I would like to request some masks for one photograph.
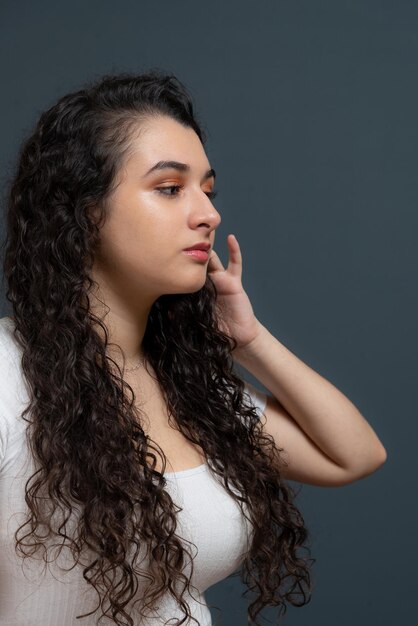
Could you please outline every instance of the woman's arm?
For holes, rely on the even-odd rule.
[[[373,472],[384,463],[387,457],[386,450],[372,428],[349,399],[328,381],[300,360],[281,343],[257,320],[259,331],[257,337],[242,349],[236,349],[233,353],[234,359],[251,373],[271,392],[272,396],[268,396],[265,414],[267,419],[263,430],[272,435],[277,447],[284,448],[289,464],[286,474],[287,478],[322,486],[336,486],[350,483]]]

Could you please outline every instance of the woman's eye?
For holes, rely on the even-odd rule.
[[[167,193],[166,190],[179,190],[184,188],[184,185],[174,185],[170,186],[157,188],[157,191],[168,197],[174,197],[179,194],[177,193]],[[212,191],[210,192],[206,192],[206,194],[211,200],[215,198],[218,192],[216,191]]]
[[[174,186],[169,186],[165,187],[157,188],[157,192],[158,191],[164,195],[171,197],[172,197],[178,194],[175,194],[167,193],[166,190],[174,190],[172,189],[178,190],[183,188],[183,186],[181,185],[172,185]]]

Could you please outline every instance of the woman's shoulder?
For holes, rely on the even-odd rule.
[[[8,316],[4,316],[0,318],[0,336],[1,338],[5,335],[9,334],[10,332],[14,327],[14,320],[12,317]]]
[[[13,357],[16,357],[16,347],[15,340],[13,335],[14,327],[14,321],[11,317],[5,316],[0,319],[0,367],[4,365],[5,361],[9,360]]]
[[[21,375],[18,361],[19,355],[19,351],[13,336],[14,322],[10,317],[2,317],[0,320],[0,428],[0,470],[7,459],[7,451],[10,441],[13,441],[20,432],[17,426],[16,416],[19,415],[21,395]]]
[[[14,336],[14,321],[9,317],[1,317],[0,322],[0,411],[5,402],[10,403],[12,399],[20,389],[22,381],[21,360],[21,349]]]

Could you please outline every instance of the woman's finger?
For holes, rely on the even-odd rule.
[[[242,271],[242,256],[240,248],[238,241],[234,235],[230,234],[227,238],[229,249],[229,253],[228,272],[232,275],[236,276],[241,277]]]
[[[212,250],[211,255],[210,254],[208,265],[212,266],[209,268],[213,271],[225,271],[225,270],[219,257],[215,251],[216,250]]]

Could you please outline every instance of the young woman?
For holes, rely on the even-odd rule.
[[[212,624],[204,593],[209,586],[239,571],[249,590],[255,593],[247,611],[252,624],[264,606],[276,606],[284,614],[287,602],[299,607],[310,601],[310,560],[299,553],[308,546],[309,533],[293,500],[295,495],[287,480],[324,486],[344,485],[372,473],[385,461],[385,449],[366,420],[342,393],[294,355],[260,323],[242,286],[242,255],[236,236],[228,235],[229,260],[226,270],[214,250],[215,232],[222,218],[212,203],[216,176],[204,150],[205,135],[196,118],[188,91],[176,77],[155,71],[144,74],[107,76],[63,98],[41,115],[33,133],[23,144],[10,190],[6,219],[4,275],[14,316],[0,319],[0,623],[12,626],[66,626],[82,624]],[[267,395],[240,377],[233,367],[239,362],[271,392]]]

